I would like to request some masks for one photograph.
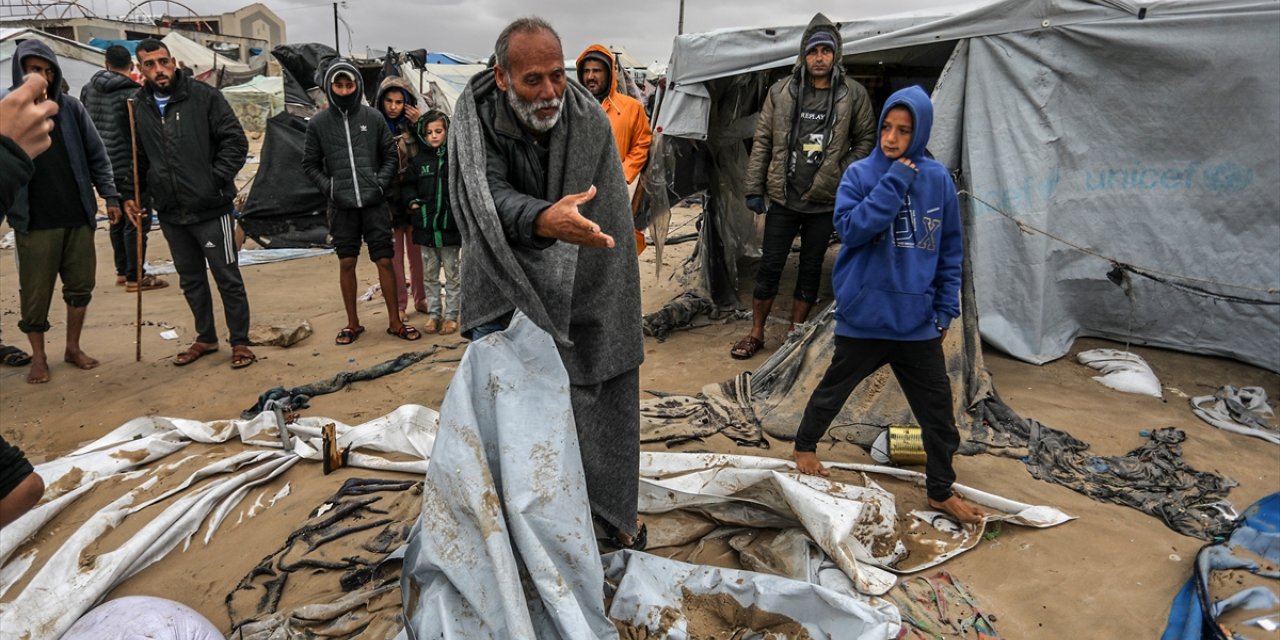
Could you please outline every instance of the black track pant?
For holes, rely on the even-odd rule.
[[[926,487],[929,498],[940,502],[950,497],[955,475],[951,459],[959,446],[959,436],[952,413],[952,397],[940,338],[926,341],[899,341],[860,339],[835,336],[835,351],[830,365],[808,402],[795,441],[796,451],[812,452],[850,395],[862,381],[887,363],[891,367],[922,430],[922,438],[927,457],[926,468]]]

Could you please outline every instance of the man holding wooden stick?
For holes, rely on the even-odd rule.
[[[245,162],[249,143],[238,120],[220,92],[177,71],[175,60],[162,41],[147,38],[138,45],[137,59],[146,83],[137,95],[135,104],[137,169],[130,171],[120,188],[132,198],[123,203],[129,215],[139,220],[143,210],[136,194],[156,209],[161,229],[168,243],[182,290],[196,322],[197,339],[173,359],[181,367],[219,349],[212,297],[206,272],[211,270],[223,303],[232,349],[231,368],[240,369],[257,361],[249,346],[250,313],[248,299],[239,269],[231,205],[236,192],[234,178]]]

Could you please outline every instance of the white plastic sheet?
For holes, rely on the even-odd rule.
[[[606,578],[619,583],[610,608],[610,617],[669,640],[682,640],[699,637],[690,633],[689,613],[684,606],[686,592],[698,596],[728,596],[744,609],[752,608],[789,618],[815,638],[857,638],[861,640],[886,640],[897,637],[901,624],[896,606],[879,598],[873,602],[810,583],[767,574],[690,564],[643,553],[620,551],[606,555]]]
[[[895,574],[927,569],[978,545],[983,529],[967,526],[944,548],[924,561],[907,557],[895,519],[898,511],[893,496],[869,478],[863,487],[797,473],[787,460],[732,455],[643,452],[641,458],[640,512],[663,513],[689,508],[721,524],[779,528],[800,527],[852,582],[859,592],[878,596],[887,592],[896,584]],[[952,487],[957,494],[988,509],[988,522],[1002,521],[1041,529],[1063,523],[1073,518],[1053,507],[1028,505],[957,484]],[[924,474],[903,469],[848,463],[828,463],[828,468],[886,475],[923,485]],[[791,564],[805,564],[806,560],[796,559]],[[816,573],[809,580],[818,582]]]
[[[594,536],[569,392],[569,379],[550,336],[518,312],[509,328],[472,343],[460,364],[442,405],[440,429],[424,488],[422,513],[409,541],[402,574],[407,637],[422,639],[539,638],[611,638],[618,634],[604,613],[603,570]]]
[[[48,486],[69,486],[70,491],[41,505],[0,532],[0,587],[7,588],[35,572],[11,602],[0,604],[0,628],[28,630],[27,638],[56,638],[121,582],[163,558],[180,544],[189,545],[203,526],[205,543],[252,488],[273,479],[301,460],[321,460],[320,429],[334,422],[340,448],[351,446],[349,466],[424,474],[434,438],[437,415],[432,409],[408,404],[387,415],[355,427],[320,418],[303,418],[288,427],[294,436],[292,450],[283,449],[274,415],[266,412],[253,419],[209,422],[157,417],[136,418],[72,454],[35,467]],[[132,483],[134,487],[95,513],[46,559],[25,553],[9,560],[14,551],[68,505],[82,498],[96,483],[109,479]],[[160,495],[144,499],[161,475],[192,457],[168,464],[153,464],[195,442],[222,443],[234,437],[255,448],[201,466],[181,482]],[[128,518],[148,519],[131,538],[113,550],[97,554],[91,565],[82,566],[85,551]],[[393,453],[408,459],[393,460],[381,454]]]

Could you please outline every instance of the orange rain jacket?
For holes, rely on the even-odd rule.
[[[581,68],[589,54],[595,53],[607,58],[609,74],[609,95],[603,100],[602,105],[610,121],[627,183],[631,184],[646,164],[649,149],[652,139],[650,125],[643,106],[638,100],[617,91],[617,79],[614,75],[615,60],[611,51],[603,45],[594,44],[587,47],[577,59],[578,77],[581,81]]]

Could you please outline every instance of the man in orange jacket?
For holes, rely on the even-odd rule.
[[[632,184],[645,166],[652,138],[648,119],[643,106],[639,101],[618,91],[616,79],[613,72],[615,65],[614,57],[611,51],[603,45],[594,44],[587,47],[577,59],[577,70],[579,82],[584,86],[599,100],[611,123],[617,148],[622,162],[627,183]]]

